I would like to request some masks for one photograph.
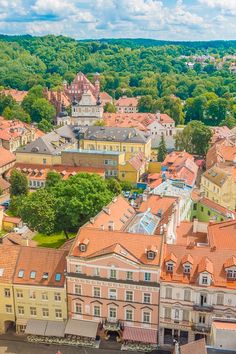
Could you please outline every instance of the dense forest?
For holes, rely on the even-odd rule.
[[[64,79],[70,82],[78,71],[82,71],[91,79],[96,72],[100,73],[102,89],[117,99],[122,95],[133,96],[144,96],[140,101],[139,110],[155,112],[159,110],[170,114],[179,125],[194,120],[200,120],[209,125],[226,124],[231,127],[236,125],[236,75],[230,72],[230,60],[222,61],[223,56],[236,54],[236,41],[192,42],[170,42],[140,39],[116,39],[93,41],[78,41],[66,37],[49,35],[44,37],[18,36],[1,36],[0,38],[0,85],[6,88],[16,88],[20,90],[28,90],[32,88],[34,95],[36,85],[46,86],[51,89],[58,89],[62,84]],[[186,65],[186,61],[191,61],[193,56],[199,56],[206,55],[214,57],[214,61],[206,60],[204,64],[196,62],[191,69]],[[26,120],[33,119],[28,109],[27,102],[23,107],[28,115]],[[0,98],[0,115],[6,108],[6,104],[1,104]],[[8,117],[12,117],[12,112],[7,111]],[[43,99],[41,93],[38,98]],[[41,121],[41,116],[36,120]],[[52,110],[50,116],[54,115]]]

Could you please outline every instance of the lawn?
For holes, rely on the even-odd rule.
[[[3,230],[1,230],[0,233],[0,238],[1,238],[8,233],[7,231]]]
[[[37,242],[40,247],[58,248],[64,244],[67,239],[66,238],[63,232],[59,232],[61,233],[55,233],[50,235],[46,235],[41,233],[37,233],[33,238],[33,240]],[[74,233],[70,233],[69,236],[70,239],[75,237],[76,234]]]

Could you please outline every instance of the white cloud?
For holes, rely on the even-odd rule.
[[[236,14],[236,0],[200,0],[198,1],[202,4],[204,4],[212,8],[216,8],[220,9],[224,11],[227,11],[233,14]]]

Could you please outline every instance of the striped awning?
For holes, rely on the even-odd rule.
[[[152,329],[148,329],[132,327],[125,327],[123,333],[123,340],[131,341],[136,342],[146,343],[153,344],[157,344],[157,330]]]

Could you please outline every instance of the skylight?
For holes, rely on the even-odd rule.
[[[0,276],[3,276],[4,270],[3,268],[0,268]]]
[[[43,275],[42,279],[43,278],[44,279],[48,279],[48,272],[44,272]]]
[[[19,278],[23,278],[24,274],[24,270],[19,270],[18,275]]]
[[[31,271],[30,273],[30,277],[31,279],[35,279],[36,275],[36,272],[35,271]]]
[[[58,283],[61,279],[61,273],[56,273],[55,277],[55,281],[58,281]]]

